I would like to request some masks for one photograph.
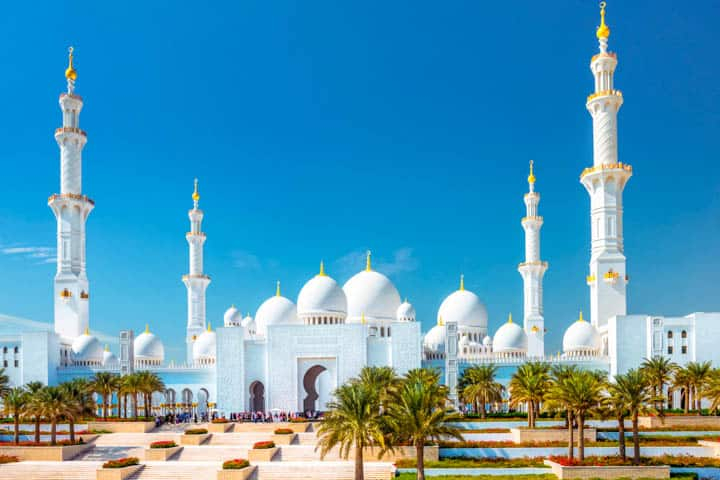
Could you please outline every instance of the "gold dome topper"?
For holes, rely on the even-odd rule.
[[[194,193],[193,191],[192,197],[193,201],[197,203],[200,199],[199,191],[198,186],[198,180],[199,179],[195,178],[194,183]]]
[[[610,35],[610,31],[609,27],[605,24],[605,16],[606,2],[602,0],[599,5],[600,7],[601,23],[599,27],[597,28],[596,35],[598,39],[608,39]]]
[[[530,159],[529,166],[529,170],[528,183],[533,184],[535,183],[536,179],[535,175],[534,174],[534,161]]]
[[[73,63],[73,53],[74,49],[71,45],[68,50],[69,53],[68,58],[68,66],[65,72],[65,76],[68,80],[75,81],[77,78],[77,72],[74,68]]]

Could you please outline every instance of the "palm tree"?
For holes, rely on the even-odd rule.
[[[458,429],[448,423],[462,418],[458,413],[449,413],[446,407],[448,400],[448,388],[439,382],[439,374],[422,375],[416,370],[407,373],[401,385],[392,395],[388,406],[387,415],[382,416],[383,424],[390,433],[390,437],[393,443],[402,442],[409,442],[416,448],[417,470],[417,480],[425,480],[424,463],[424,448],[426,440],[432,440],[438,442],[445,436],[451,436],[459,440],[463,439]]]
[[[135,421],[138,419],[138,395],[141,390],[141,378],[137,372],[122,377],[122,388],[125,394],[130,396]],[[127,413],[127,404],[125,407]]]
[[[14,423],[14,444],[19,445],[19,432],[20,418],[23,413],[29,399],[28,393],[21,387],[15,387],[6,392],[3,397],[3,403],[5,410],[12,414]]]
[[[68,410],[65,415],[69,424],[69,434],[71,443],[75,441],[75,424],[77,419],[90,414],[94,414],[97,405],[92,397],[93,385],[90,381],[81,378],[77,378],[59,385],[66,399],[68,406]]]
[[[480,415],[482,419],[486,419],[486,403],[501,401],[504,388],[495,378],[497,371],[497,367],[493,365],[477,365],[469,367],[464,371],[460,380],[460,389],[463,400],[473,404],[477,413],[479,404]]]
[[[565,411],[565,426],[568,430],[568,458],[574,458],[574,414],[571,403],[570,394],[566,380],[576,374],[580,370],[574,365],[567,366],[561,365],[557,365],[552,368],[552,375],[549,388],[545,397],[544,409],[552,411]]]
[[[678,367],[674,373],[672,385],[674,389],[681,389],[685,393],[684,409],[684,413],[688,414],[691,407],[691,401],[694,397],[692,395],[692,378],[687,368],[683,367]]]
[[[618,453],[624,463],[626,457],[625,418],[628,416],[628,411],[621,391],[617,390],[617,383],[612,383],[608,385],[608,396],[605,400],[605,405],[609,410],[610,414],[614,417],[618,424]]]
[[[107,422],[108,414],[108,405],[112,398],[112,394],[119,389],[120,377],[110,372],[96,372],[92,379],[92,387],[94,392],[101,396],[103,408],[103,420]]]
[[[701,415],[701,403],[703,396],[703,391],[706,383],[710,375],[711,369],[711,364],[710,360],[705,362],[689,362],[686,367],[694,394],[695,408],[697,411],[697,415]]]
[[[709,399],[711,403],[709,410],[717,414],[717,410],[720,405],[720,369],[714,367],[709,374],[704,391],[705,397]]]
[[[341,456],[347,460],[351,448],[354,449],[355,465],[354,476],[355,480],[364,480],[363,455],[363,448],[374,444],[380,447],[382,452],[385,448],[385,440],[381,426],[380,415],[380,392],[371,388],[361,381],[351,381],[335,390],[334,394],[335,400],[328,403],[328,410],[321,425],[318,430],[318,443],[316,447],[321,449],[321,459],[334,447],[339,446]]]
[[[165,390],[165,385],[161,378],[155,373],[148,371],[138,372],[139,382],[139,387],[140,391],[143,395],[145,415],[146,418],[150,417],[151,413],[150,409],[152,400],[152,395],[156,392]]]
[[[595,372],[585,371],[580,371],[563,380],[563,387],[566,391],[569,402],[569,408],[573,411],[577,421],[578,447],[578,456],[580,461],[584,460],[584,429],[586,416],[591,409],[596,408],[599,404],[605,387],[604,374]]]
[[[46,386],[39,393],[38,399],[40,410],[43,416],[50,420],[51,424],[51,445],[56,445],[56,441],[57,423],[60,418],[66,416],[74,407],[68,400],[64,394],[63,390],[59,387],[55,386]]]
[[[33,417],[34,423],[34,439],[36,443],[40,443],[40,428],[41,424],[42,412],[38,401],[39,393],[44,387],[43,383],[38,381],[26,383],[25,388],[29,396],[28,403],[26,406],[26,414]]]
[[[0,397],[4,396],[10,389],[9,384],[10,384],[9,380],[9,376],[5,373],[5,368],[0,368]]]
[[[381,408],[390,396],[392,391],[398,387],[399,383],[399,378],[392,367],[383,366],[385,367],[366,366],[361,371],[357,378],[350,380],[353,382],[359,382],[379,392]]]
[[[654,398],[646,378],[640,370],[632,369],[625,374],[616,376],[614,385],[612,385],[611,390],[613,394],[618,396],[618,400],[623,403],[629,414],[632,421],[633,443],[633,462],[636,466],[640,461],[640,452],[639,437],[638,418],[640,414],[653,411],[650,405]]]
[[[646,376],[653,387],[654,393],[657,399],[656,404],[656,408],[659,406],[660,415],[663,416],[664,412],[664,399],[663,397],[665,385],[671,383],[674,373],[677,369],[678,365],[667,358],[663,356],[655,356],[649,359],[645,358],[641,366],[641,370]]]
[[[516,406],[523,403],[527,405],[528,415],[528,428],[535,428],[536,422],[536,416],[539,406],[548,390],[549,384],[549,368],[548,364],[540,362],[529,362],[520,366],[513,375],[509,384],[510,398],[510,406]]]

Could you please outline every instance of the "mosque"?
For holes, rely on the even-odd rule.
[[[461,276],[459,287],[440,304],[436,324],[423,336],[413,306],[406,302],[388,277],[373,269],[369,252],[365,268],[341,286],[322,268],[301,288],[296,302],[282,295],[279,283],[275,295],[261,303],[254,316],[244,316],[233,306],[224,313],[223,326],[213,330],[207,320],[205,294],[211,280],[202,267],[205,236],[197,180],[188,217],[189,272],[181,278],[187,289],[186,361],[180,365],[165,361],[163,341],[148,328],[137,336],[130,330],[119,331],[119,352],[111,352],[89,331],[91,292],[86,260],[86,221],[95,204],[82,190],[82,152],[88,136],[78,123],[84,100],[74,92],[77,77],[71,48],[66,73],[67,91],[59,97],[63,125],[54,132],[60,151],[60,192],[49,197],[48,203],[57,220],[57,267],[54,283],[54,324],[0,321],[0,343],[3,365],[14,386],[37,380],[49,385],[106,370],[123,375],[136,370],[151,370],[161,376],[168,390],[153,395],[153,411],[232,412],[281,409],[291,411],[323,410],[334,389],[368,365],[393,367],[399,374],[421,366],[439,368],[457,406],[457,379],[468,365],[496,364],[500,381],[506,384],[519,364],[532,360],[606,370],[611,376],[639,366],[646,357],[665,356],[679,364],[709,360],[720,366],[720,353],[714,344],[720,313],[693,313],[680,317],[627,313],[626,298],[629,279],[623,245],[623,191],[632,175],[632,167],[618,159],[617,115],[624,97],[613,85],[618,60],[616,54],[608,50],[609,29],[603,2],[597,35],[600,51],[589,60],[595,86],[585,105],[593,121],[593,164],[581,172],[580,181],[590,196],[591,253],[587,281],[590,298],[589,322],[582,315],[564,331],[562,354],[548,355],[544,350],[543,278],[549,264],[540,256],[540,232],[544,221],[539,209],[540,198],[531,161],[522,227],[525,233],[525,259],[517,268],[523,280],[524,316],[517,324],[510,318],[490,336],[487,310],[479,297],[465,288]],[[667,401],[678,406],[685,402],[682,392],[674,392]]]

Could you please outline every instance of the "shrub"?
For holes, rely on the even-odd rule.
[[[308,422],[308,419],[303,417],[294,417],[290,419],[290,423],[304,423]]]
[[[244,459],[235,459],[231,460],[223,462],[222,468],[227,470],[234,469],[242,469],[250,466],[249,460]]]
[[[11,441],[1,441],[0,446],[12,446],[35,447],[42,447],[51,446],[49,441],[33,442],[35,441],[21,441],[16,445]],[[70,440],[60,440],[56,442],[56,446],[67,446],[80,445],[86,443],[81,438],[72,443]]]
[[[139,465],[139,459],[136,457],[126,457],[115,460],[111,460],[106,462],[102,465],[102,468],[122,468],[135,465]]]
[[[94,429],[90,431],[90,433],[95,434],[108,434],[113,433],[112,431],[103,429]]]
[[[5,455],[0,455],[0,464],[4,464],[11,463],[19,462],[19,458],[15,456]]]
[[[212,420],[212,423],[215,424],[222,424],[229,423],[229,421],[228,419],[224,417],[219,417],[221,418],[216,418]]]
[[[294,432],[292,429],[288,428],[279,428],[274,430],[274,434],[279,435],[286,435],[293,434]]]
[[[253,449],[268,449],[275,448],[275,443],[271,441],[259,441],[261,442],[257,442],[253,445]]]
[[[184,434],[189,435],[196,435],[207,434],[208,430],[204,428],[191,428],[184,431]]]
[[[152,449],[160,449],[177,447],[177,445],[174,441],[170,440],[168,441],[159,441],[153,442],[148,446]]]

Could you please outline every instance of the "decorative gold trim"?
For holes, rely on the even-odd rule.
[[[85,201],[92,205],[96,205],[94,201],[88,197],[84,195],[69,193],[65,193],[63,194],[55,194],[51,195],[48,199],[48,203],[52,203],[55,199],[70,199],[74,200]]]
[[[66,288],[65,288],[60,292],[59,296],[62,298],[67,299],[72,297],[72,292],[71,292]]]
[[[620,163],[604,164],[597,166],[589,167],[583,170],[580,176],[581,179],[587,175],[593,173],[601,171],[610,170],[623,170],[629,173],[632,173],[632,166],[628,164]]]
[[[590,94],[587,98],[587,102],[589,102],[594,99],[598,97],[605,96],[616,96],[622,98],[623,96],[621,91],[619,90],[611,89],[613,90],[604,90],[600,91]]]

